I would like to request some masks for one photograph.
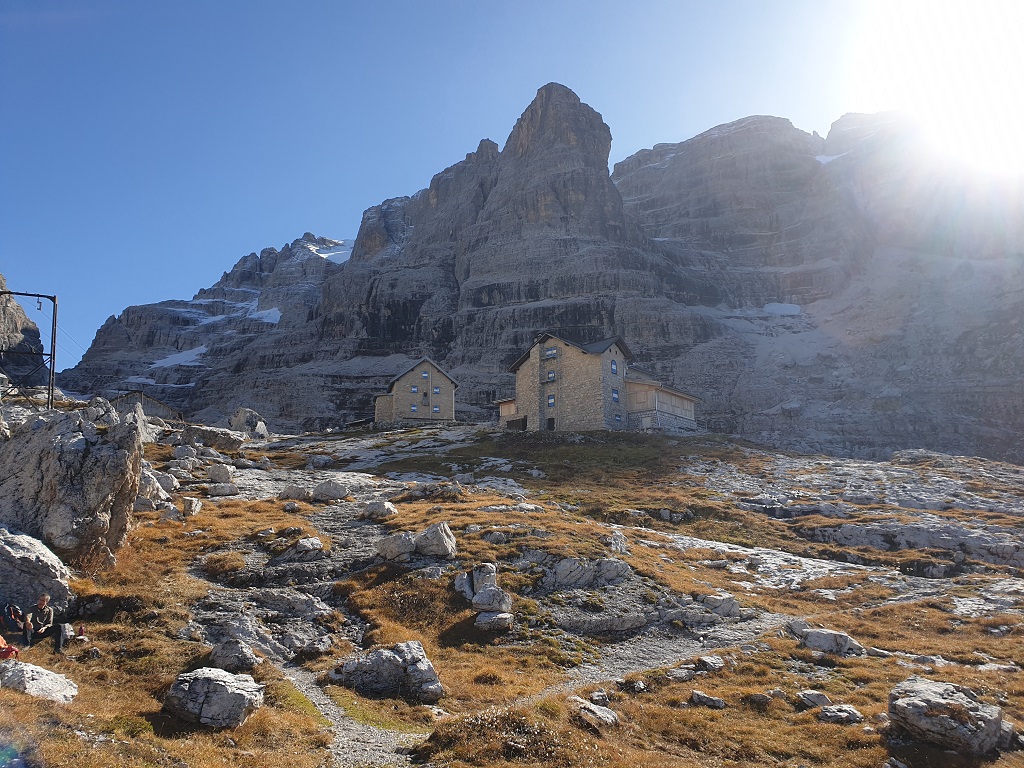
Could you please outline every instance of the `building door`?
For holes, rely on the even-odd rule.
[[[555,418],[547,418],[547,431],[555,431]]]

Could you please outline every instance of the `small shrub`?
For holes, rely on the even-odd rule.
[[[209,555],[203,560],[203,569],[206,574],[212,577],[218,576],[243,569],[246,565],[245,559],[240,552],[222,552]]]

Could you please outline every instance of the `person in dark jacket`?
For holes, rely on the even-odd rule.
[[[12,633],[23,634],[24,628],[24,615],[20,607],[12,603],[10,603],[4,606],[3,623],[5,631]]]
[[[26,647],[31,647],[34,641],[51,636],[54,638],[54,652],[58,653],[63,651],[63,633],[61,625],[56,623],[53,609],[49,604],[51,595],[43,593],[39,598],[33,611],[25,616],[23,637]]]

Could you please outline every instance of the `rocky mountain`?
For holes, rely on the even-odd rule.
[[[12,383],[19,382],[29,386],[45,385],[49,375],[42,356],[43,349],[38,328],[26,315],[19,303],[11,295],[0,295],[0,370],[6,374]],[[0,275],[0,292],[9,290],[3,275]]]
[[[252,254],[191,301],[132,307],[106,322],[80,365],[61,375],[61,386],[89,393],[138,386],[202,419],[214,420],[244,404],[263,413],[272,429],[321,428],[368,413],[372,394],[422,354],[436,358],[460,383],[459,402],[466,418],[486,418],[493,398],[510,393],[512,379],[505,371],[539,330],[556,329],[585,341],[621,334],[646,366],[703,399],[699,415],[712,428],[780,446],[865,456],[886,455],[895,448],[921,447],[1015,459],[1024,458],[1021,408],[1024,200],[1020,185],[983,183],[931,156],[912,126],[894,115],[846,115],[823,138],[800,131],[782,118],[755,116],[717,127],[687,141],[645,149],[607,171],[611,134],[600,115],[564,86],[549,84],[540,90],[501,148],[487,140],[413,196],[391,199],[366,211],[349,260],[338,265],[323,256],[339,243],[309,235],[281,249]]]

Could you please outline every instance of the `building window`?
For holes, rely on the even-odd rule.
[[[549,408],[554,407],[555,405],[555,397],[552,393],[552,395],[548,395],[547,400],[547,404]]]
[[[620,402],[619,401],[619,390],[617,389],[612,389],[612,401],[616,403]]]
[[[547,381],[554,381],[555,379],[555,371],[553,370],[548,370],[547,373]]]
[[[411,412],[417,412],[418,408],[418,407],[416,404],[412,404],[411,407]]]
[[[418,386],[416,385],[412,385],[411,388],[411,392],[414,393],[418,393]]]
[[[611,359],[611,374],[613,375],[617,375],[617,361],[613,359],[612,361]]]
[[[421,376],[423,378],[429,378],[429,373],[427,370],[423,370],[425,371],[422,371]]]
[[[545,358],[552,358],[556,357],[558,352],[557,347],[546,347],[544,354]]]
[[[437,387],[433,387],[433,394],[440,394],[440,388],[439,386]]]
[[[432,409],[433,413],[438,413],[440,412],[440,408],[438,405],[434,405]]]
[[[622,420],[621,415],[617,414],[614,417],[615,423],[620,424]]]

